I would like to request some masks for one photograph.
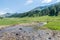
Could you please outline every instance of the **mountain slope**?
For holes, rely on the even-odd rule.
[[[45,6],[41,6],[34,9],[28,12],[22,13],[16,13],[8,17],[30,17],[43,16],[47,15],[52,16],[58,16],[60,11],[60,2],[55,4]]]

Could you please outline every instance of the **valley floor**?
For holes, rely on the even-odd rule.
[[[54,30],[60,30],[60,16],[51,16],[53,17],[49,16],[42,16],[40,17],[31,17],[19,18],[6,18],[0,19],[0,28],[5,27],[7,26],[5,25],[9,26],[22,24],[26,24],[24,25],[31,23],[29,24],[34,23],[46,22],[47,24],[42,27],[44,27]]]
[[[54,17],[56,16],[51,17],[47,16],[44,16],[40,17],[32,17],[18,18],[8,18],[0,19],[0,40],[60,40],[60,16]]]

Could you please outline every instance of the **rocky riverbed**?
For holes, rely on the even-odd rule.
[[[40,30],[35,30],[34,27],[29,27],[31,26],[26,27],[28,26],[15,25],[16,26],[7,27],[0,30],[0,40],[60,40],[60,31],[56,30],[44,29],[45,30],[41,29],[43,30],[38,29]]]

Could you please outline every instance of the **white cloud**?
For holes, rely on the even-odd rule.
[[[33,0],[27,0],[25,4],[25,5],[29,5],[29,4],[33,3]]]
[[[2,15],[6,13],[5,11],[0,11],[0,15]]]
[[[2,15],[10,11],[10,9],[8,8],[4,8],[6,9],[0,10],[0,15]]]
[[[2,10],[5,10],[3,11],[8,10],[9,11],[11,9],[7,8],[6,8]]]
[[[51,0],[42,0],[41,4],[42,3],[49,3],[53,1]]]
[[[60,0],[57,0],[57,2],[60,2]]]

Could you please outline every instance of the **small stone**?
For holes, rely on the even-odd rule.
[[[19,35],[17,32],[16,35]]]
[[[50,33],[45,33],[48,34]]]
[[[30,32],[29,31],[29,33],[30,33]]]
[[[19,28],[19,30],[22,30],[22,28]]]
[[[1,32],[1,28],[0,30]]]
[[[47,38],[50,39],[51,39],[51,37]]]
[[[24,33],[26,32],[25,30]]]

